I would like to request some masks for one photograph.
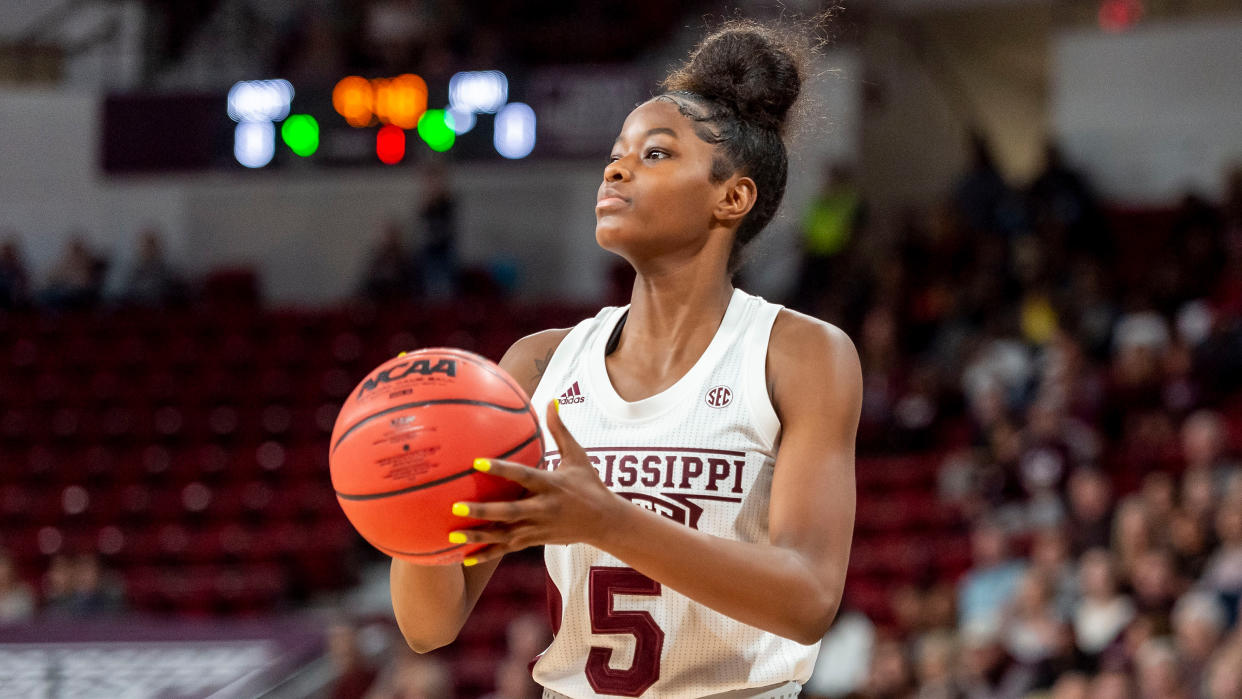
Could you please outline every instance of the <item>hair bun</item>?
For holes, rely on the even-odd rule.
[[[686,64],[671,74],[663,83],[665,89],[689,91],[720,102],[732,108],[745,120],[783,132],[789,111],[797,100],[801,90],[803,67],[800,60],[805,53],[789,43],[797,37],[783,37],[770,27],[746,21],[729,23],[702,40],[691,54]]]

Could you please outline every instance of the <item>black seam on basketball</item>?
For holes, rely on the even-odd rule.
[[[463,477],[472,473],[475,469],[471,468],[438,479],[401,489],[371,494],[349,494],[336,491],[336,495],[341,499],[355,501],[364,501],[400,495],[440,485]]]
[[[475,470],[472,468],[431,481],[397,490],[371,494],[348,494],[335,491],[337,496],[345,500],[358,501],[364,501],[400,495],[440,485],[468,475]],[[490,458],[505,459],[515,454],[533,442],[539,435],[538,430],[516,446],[501,454]]]
[[[392,555],[399,555],[415,557],[422,557],[442,554],[466,546],[466,544],[458,544],[439,550],[424,552],[410,552],[400,551],[377,544],[372,544],[377,548],[386,553]]]
[[[521,413],[526,411],[526,406],[514,408],[484,401],[465,399],[437,399],[407,403],[391,407],[371,414],[361,419],[349,427],[340,437],[332,447],[331,454],[336,450],[349,434],[371,421],[384,415],[401,410],[432,405],[472,405],[491,408],[512,413]]]

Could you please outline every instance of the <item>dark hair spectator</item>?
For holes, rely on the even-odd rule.
[[[30,302],[30,284],[29,277],[16,236],[10,234],[0,246],[0,310],[13,310],[23,308]]]

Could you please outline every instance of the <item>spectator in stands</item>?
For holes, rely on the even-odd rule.
[[[1215,522],[1219,546],[1206,565],[1202,581],[1208,588],[1226,596],[1236,604],[1238,599],[1242,596],[1242,502],[1236,498],[1223,503],[1217,512]]]
[[[1168,534],[1170,548],[1176,562],[1176,569],[1190,580],[1198,580],[1201,576],[1212,552],[1208,528],[1203,519],[1192,515],[1184,509],[1178,507],[1170,518]]]
[[[971,533],[973,565],[965,574],[959,584],[959,625],[964,626],[973,622],[997,624],[1005,606],[1012,598],[1025,572],[1026,564],[1010,555],[1007,533],[995,522],[986,519],[979,522]]]
[[[1135,666],[1139,696],[1143,699],[1190,699],[1191,695],[1185,681],[1188,677],[1184,670],[1177,652],[1167,638],[1157,638],[1149,641],[1139,648],[1135,656]]]
[[[853,169],[845,163],[834,163],[826,167],[821,189],[812,200],[801,221],[801,263],[790,306],[818,317],[829,318],[837,315],[830,307],[830,290],[838,288],[851,250],[855,245],[865,220],[866,206],[861,192],[855,181]]]
[[[1138,558],[1152,549],[1155,544],[1155,535],[1145,503],[1138,497],[1132,495],[1123,500],[1115,512],[1112,529],[1112,548],[1122,578],[1130,578]]]
[[[1009,655],[1021,664],[1035,671],[1039,686],[1049,686],[1053,679],[1050,671],[1057,657],[1063,653],[1062,640],[1065,635],[1065,625],[1052,597],[1050,583],[1037,569],[1029,568],[1020,583],[1017,592],[1006,610],[1002,627],[1002,640]]]
[[[29,277],[21,253],[16,235],[10,234],[0,246],[0,310],[12,310],[25,307],[30,299]]]
[[[1220,492],[1231,474],[1242,470],[1238,462],[1230,458],[1228,452],[1228,435],[1226,423],[1218,412],[1204,409],[1191,414],[1182,424],[1181,435],[1181,447],[1185,471],[1205,470],[1211,475],[1214,489]]]
[[[72,236],[66,245],[65,251],[52,270],[46,287],[42,293],[42,300],[48,307],[64,310],[77,310],[92,307],[99,301],[105,272],[108,265],[107,261],[91,252],[83,235],[79,233]]]
[[[1129,578],[1135,605],[1140,614],[1148,616],[1156,625],[1155,633],[1165,634],[1170,631],[1170,614],[1174,603],[1182,592],[1177,573],[1174,569],[1172,556],[1165,549],[1153,548],[1141,553],[1135,560]]]
[[[385,226],[368,262],[362,281],[361,292],[363,296],[377,303],[384,303],[408,300],[421,291],[415,263],[402,240],[403,234],[399,225],[394,221],[389,221]]]
[[[1074,634],[1079,651],[1093,664],[1105,650],[1117,640],[1121,633],[1133,619],[1136,613],[1131,599],[1119,591],[1111,553],[1107,549],[1098,548],[1087,551],[1082,557],[1079,570],[1081,597],[1074,611],[1072,619]]]
[[[453,680],[448,667],[438,658],[417,654],[402,644],[397,644],[394,657],[383,669],[372,688],[366,695],[366,699],[442,699],[453,695]]]
[[[986,623],[975,623],[961,629],[961,662],[959,674],[959,684],[965,699],[992,699],[1021,697],[1033,686],[1035,679],[1033,670],[1018,663],[1008,654],[999,636],[999,630]]]
[[[1223,645],[1217,652],[1210,663],[1203,681],[1203,691],[1207,699],[1235,699],[1242,696],[1242,637],[1235,634],[1235,638]]]
[[[12,560],[7,552],[0,550],[0,626],[29,620],[34,616],[35,608],[35,600],[33,592],[30,586],[18,577],[16,569]]]
[[[1046,145],[1044,169],[1031,183],[1026,193],[1031,206],[1035,226],[1046,248],[1085,255],[1097,258],[1106,258],[1112,251],[1111,241],[1094,194],[1086,179],[1077,171],[1066,164],[1059,149],[1051,142]]]
[[[1049,526],[1037,530],[1032,538],[1030,558],[1031,568],[1047,581],[1052,602],[1059,617],[1067,620],[1072,614],[1079,594],[1077,566],[1071,557],[1069,539],[1065,530],[1059,526]]]
[[[48,570],[45,611],[51,615],[81,618],[113,615],[124,610],[124,590],[119,578],[104,570],[98,555],[91,553],[84,553],[74,556],[57,555],[53,558]]]
[[[423,239],[421,276],[425,281],[427,293],[435,297],[451,297],[457,293],[459,282],[457,205],[448,181],[448,174],[443,164],[435,163],[426,169],[422,201],[418,214]]]
[[[1226,610],[1216,594],[1196,589],[1185,594],[1175,604],[1172,614],[1175,647],[1187,676],[1195,678],[1204,676],[1213,655],[1224,635],[1227,622]]]
[[[1072,554],[1077,556],[1090,549],[1110,546],[1112,507],[1111,482],[1103,473],[1094,468],[1079,468],[1074,471],[1068,482],[1068,513],[1066,526],[1070,536]]]
[[[148,227],[140,233],[138,255],[121,291],[122,300],[130,304],[147,307],[158,307],[172,304],[184,299],[184,280],[166,259],[160,233],[154,227]]]
[[[1125,671],[1118,669],[1109,669],[1098,674],[1091,680],[1090,693],[1091,699],[1134,699],[1135,695],[1131,678]]]
[[[864,688],[874,652],[876,640],[876,628],[865,614],[844,604],[821,643],[821,649],[811,676],[802,689],[808,698],[849,697]]]
[[[904,646],[898,638],[882,638],[875,646],[863,692],[864,696],[880,699],[907,699],[914,695],[915,685],[912,670]]]
[[[355,625],[345,620],[338,620],[328,627],[326,637],[328,655],[337,674],[327,694],[332,699],[362,699],[374,682],[378,673],[363,653],[358,642],[358,632]]]
[[[1080,672],[1070,672],[1061,675],[1056,681],[1051,690],[1051,699],[1089,699],[1090,681],[1086,675]]]
[[[933,632],[923,636],[916,645],[916,671],[919,689],[916,695],[917,699],[951,699],[959,695],[954,671],[958,664],[958,649],[956,639],[951,632]]]
[[[967,172],[961,176],[955,185],[953,196],[958,215],[976,237],[1016,234],[1027,225],[1023,201],[1006,183],[997,167],[986,139],[980,131],[969,134],[970,166]]]

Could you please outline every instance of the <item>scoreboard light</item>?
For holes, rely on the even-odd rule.
[[[319,144],[319,127],[317,122],[312,116],[304,114],[290,115],[283,124],[281,130],[282,141],[296,154],[303,157],[308,157],[317,151]]]
[[[382,123],[391,124],[405,130],[414,129],[417,125],[420,118],[427,109],[427,85],[421,77],[411,74],[406,74],[390,79],[379,79],[371,82],[375,97],[374,102],[375,117]]]
[[[508,100],[508,80],[504,73],[496,70],[487,71],[468,71],[456,73],[450,78],[449,89],[450,103],[453,108],[483,113],[496,113]]]
[[[494,146],[498,153],[507,159],[520,159],[526,157],[534,150],[536,131],[536,118],[533,109],[524,103],[515,102],[506,105],[496,116],[494,127]]]
[[[350,125],[359,128],[369,126],[372,120],[373,98],[373,92],[371,82],[359,76],[349,76],[340,80],[334,88],[332,97],[333,107]]]
[[[269,121],[241,121],[235,128],[234,156],[239,163],[248,168],[260,168],[266,166],[273,159],[275,148],[275,131],[273,123]]]
[[[443,110],[435,109],[426,111],[418,123],[417,128],[419,135],[430,148],[438,152],[445,152],[455,144],[455,131],[452,127],[452,118]]]
[[[282,120],[288,115],[294,92],[293,86],[285,79],[269,80],[243,81],[235,83],[229,91],[227,103],[228,116],[237,122],[269,122]]]
[[[406,139],[404,131],[399,127],[391,124],[380,127],[376,137],[376,152],[380,161],[389,166],[398,163],[404,158],[406,147]]]

